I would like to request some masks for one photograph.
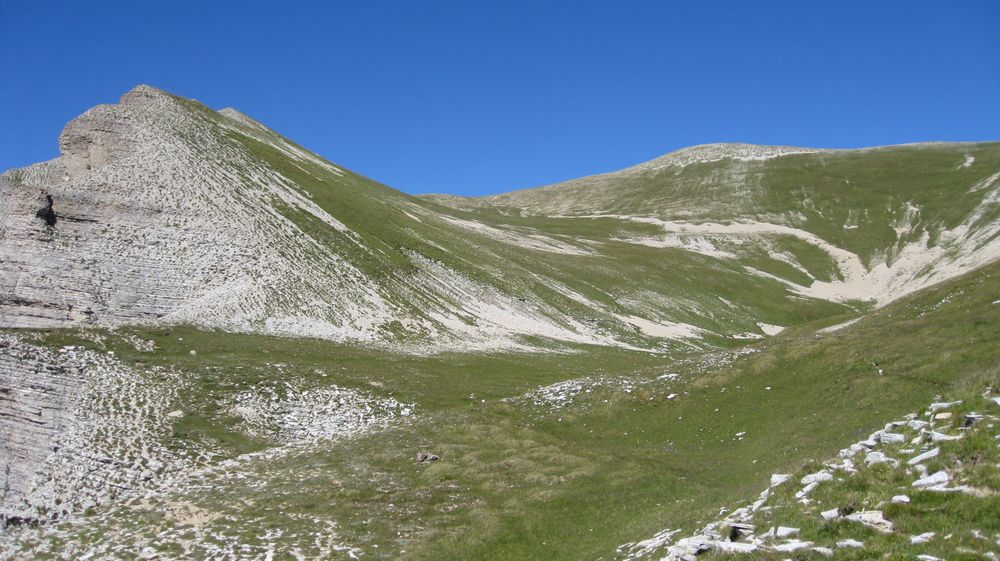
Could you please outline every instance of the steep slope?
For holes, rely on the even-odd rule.
[[[125,95],[119,105],[97,106],[69,124],[60,138],[61,158],[4,175],[0,181],[0,248],[3,326],[20,327],[147,322],[189,323],[226,330],[320,337],[343,341],[370,342],[432,338],[445,345],[459,335],[485,345],[503,344],[517,334],[577,341],[614,342],[540,300],[529,300],[468,277],[477,268],[451,268],[427,255],[476,250],[453,243],[445,250],[421,234],[421,219],[404,209],[420,206],[404,195],[325,162],[235,111],[218,112],[143,85]],[[447,240],[456,228],[436,218],[435,237]],[[558,250],[575,246],[550,242]]]
[[[392,310],[359,269],[301,233],[281,210],[294,209],[324,222],[342,238],[341,243],[354,243],[349,229],[317,207],[286,178],[250,158],[224,136],[225,129],[180,100],[152,88],[140,87],[125,95],[119,105],[96,107],[69,124],[60,137],[61,158],[48,163],[6,174],[3,189],[7,205],[3,210],[4,322],[13,326],[47,326],[86,322],[112,325],[126,321],[165,318],[235,329],[270,323],[275,331],[283,331],[289,308],[333,304],[318,314],[344,337],[361,337],[392,316]],[[55,213],[50,222],[35,215],[45,206]],[[314,268],[299,265],[309,262],[321,264]]]
[[[413,198],[325,161],[233,109],[216,111],[145,85],[124,95],[120,104],[98,106],[68,124],[60,138],[60,158],[0,175],[0,326],[31,327],[87,324],[184,323],[231,331],[307,336],[377,345],[405,345],[422,351],[452,348],[519,348],[584,343],[664,350],[722,344],[769,335],[788,325],[884,303],[1000,257],[1000,144],[939,144],[847,151],[713,144],[686,149],[623,171],[484,199]]]
[[[617,240],[620,235],[649,233],[650,225],[547,220],[514,223],[469,215],[410,197],[319,158],[235,110],[216,111],[145,85],[125,94],[119,104],[98,106],[68,124],[60,138],[60,158],[0,176],[0,327],[185,323],[220,330],[313,337],[378,345],[402,345],[421,352],[451,348],[522,348],[580,343],[668,350],[708,344],[725,344],[734,337],[764,336],[757,323],[784,325],[844,311],[842,307],[800,298],[770,277],[747,279],[743,267],[684,251],[670,254]]]
[[[162,479],[195,465],[190,459],[167,447],[165,441],[170,433],[169,405],[175,402],[182,380],[166,367],[143,372],[116,359],[112,353],[90,351],[79,346],[47,348],[15,336],[0,334],[0,509],[0,527],[57,519],[107,502],[119,494]]]

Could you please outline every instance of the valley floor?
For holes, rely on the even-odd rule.
[[[0,533],[0,559],[625,559],[642,552],[633,546],[670,528],[671,539],[694,535],[737,505],[753,503],[775,474],[795,474],[795,480],[776,487],[753,523],[759,536],[771,525],[800,528],[791,539],[813,542],[811,548],[854,538],[893,558],[908,558],[910,534],[936,533],[920,551],[940,558],[953,545],[996,554],[996,471],[996,449],[994,420],[983,416],[964,440],[941,442],[940,458],[927,461],[928,476],[941,471],[987,495],[910,493],[911,504],[884,503],[921,474],[908,473],[908,460],[933,442],[888,444],[882,448],[890,462],[867,462],[870,450],[851,457],[859,473],[849,478],[822,462],[894,421],[923,410],[936,399],[966,399],[950,420],[935,420],[934,431],[955,436],[966,413],[986,414],[1000,384],[1000,266],[993,265],[894,303],[836,331],[819,331],[853,318],[833,317],[734,349],[669,355],[573,345],[544,353],[396,355],[311,340],[225,334],[182,327],[107,331],[8,331],[2,351],[67,357],[61,365],[81,374],[75,417],[63,421],[67,429],[82,422],[59,465],[44,464],[42,469],[85,470],[100,465],[107,475],[82,489],[93,491],[93,504],[41,524],[12,526]],[[818,512],[851,504],[856,512],[877,508],[900,531],[886,538],[843,515],[824,523]],[[802,477],[822,469],[837,477],[812,489],[807,506],[796,501]],[[113,400],[91,374],[117,371],[127,386]],[[55,486],[38,496],[37,520],[67,499]],[[137,420],[144,429],[130,439],[125,429]],[[100,355],[113,369],[90,368]],[[439,456],[437,461],[416,461],[421,452]],[[921,429],[906,428],[908,443]],[[985,460],[970,466],[972,453]],[[107,399],[87,401],[96,391]]]

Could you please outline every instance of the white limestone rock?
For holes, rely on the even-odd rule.
[[[773,550],[779,552],[792,552],[804,549],[811,548],[814,542],[797,540],[790,540],[788,542],[776,545],[772,547]]]
[[[893,528],[893,523],[885,518],[881,511],[867,511],[857,512],[849,515],[845,518],[852,521],[859,522],[880,532],[887,533],[891,532]]]
[[[919,479],[913,482],[911,486],[918,488],[923,488],[945,484],[951,480],[951,476],[945,471],[942,470],[930,475]]]
[[[915,465],[938,456],[940,452],[940,447],[935,448],[930,450],[922,453],[908,460],[907,463],[910,465]]]
[[[893,458],[888,457],[887,455],[880,451],[873,451],[866,454],[865,463],[869,466],[881,463],[888,463],[894,466],[898,465],[899,462]]]
[[[958,440],[962,438],[962,435],[951,435],[935,431],[930,431],[929,434],[933,442],[937,442]]]
[[[938,402],[932,403],[929,407],[929,411],[936,412],[941,410],[948,409],[963,403],[960,399],[959,401],[945,402]]]
[[[770,480],[770,486],[773,487],[779,486],[789,480],[791,476],[787,474],[772,474]]]
[[[833,475],[829,471],[823,470],[818,472],[804,476],[801,480],[801,484],[806,485],[822,482],[829,481],[833,479]]]
[[[880,433],[879,439],[882,444],[889,444],[900,443],[905,442],[906,438],[903,434],[888,432],[884,431]]]
[[[775,531],[775,537],[780,539],[789,537],[797,534],[801,531],[799,528],[780,526],[778,526]]]
[[[0,519],[25,521],[61,517],[107,501],[114,492],[143,489],[189,467],[191,461],[163,445],[171,429],[168,413],[175,390],[183,384],[171,371],[157,370],[153,376],[132,369],[106,353],[85,350],[71,346],[54,350],[29,343],[16,336],[0,334],[0,388],[5,389],[0,405]]]

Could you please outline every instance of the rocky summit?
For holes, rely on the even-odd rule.
[[[678,559],[731,557],[996,559],[1000,552],[997,421],[1000,403],[1000,142],[918,144],[847,150],[729,144],[693,146],[623,170],[489,197],[410,196],[327,160],[234,109],[218,110],[149,86],[137,86],[115,104],[95,106],[67,124],[59,138],[60,157],[0,176],[0,559]]]

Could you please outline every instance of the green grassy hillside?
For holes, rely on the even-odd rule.
[[[921,287],[944,280],[1000,255],[1000,143],[913,145],[849,151],[823,151],[747,160],[734,157],[681,159],[675,154],[620,172],[482,199],[411,197],[320,158],[245,116],[221,114],[185,99],[185,107],[214,128],[221,128],[239,151],[291,181],[313,202],[353,232],[346,237],[300,207],[276,206],[305,233],[371,277],[385,299],[401,307],[401,323],[383,325],[381,336],[400,343],[423,341],[436,336],[404,318],[420,318],[446,332],[450,329],[436,314],[452,314],[478,333],[493,327],[522,344],[550,346],[529,336],[670,351],[694,347],[725,346],[766,333],[758,324],[789,326],[846,313],[857,313]],[[494,305],[520,308],[521,319],[493,318],[488,309]],[[723,224],[711,232],[676,233],[675,225]],[[447,290],[428,289],[428,266],[444,267],[432,274]],[[487,304],[469,306],[461,300],[471,292]],[[754,225],[729,232],[726,225]],[[524,327],[540,320],[547,326]]]
[[[3,520],[0,559],[384,559],[625,560],[633,545],[668,528],[688,535],[759,494],[774,473],[801,474],[884,425],[943,396],[984,396],[1000,384],[1000,143],[914,145],[843,151],[726,145],[692,147],[627,170],[483,199],[410,196],[323,159],[233,109],[221,111],[144,86],[127,94],[120,105],[98,107],[67,126],[88,150],[1,176],[0,251],[13,273],[0,278],[11,294],[0,298],[0,423],[11,428],[0,442]],[[972,527],[990,529],[996,501],[969,505],[925,499],[893,511],[902,523],[926,515],[970,534]],[[828,503],[848,494],[884,495],[902,476],[894,471],[829,488]],[[777,494],[790,519],[814,540],[840,534]],[[46,189],[57,193],[57,226],[38,221],[36,202]],[[91,147],[104,142],[126,155],[92,167]],[[889,539],[873,550],[897,555],[905,545]],[[992,486],[995,475],[975,472],[979,486]]]
[[[585,222],[599,216],[606,222],[632,228],[638,219],[650,229],[643,232],[619,232],[615,238],[656,247],[680,248],[781,279],[791,287],[808,287],[814,282],[844,281],[852,272],[845,269],[844,255],[858,259],[857,270],[875,270],[881,265],[912,282],[933,275],[934,268],[965,250],[981,250],[997,241],[1000,210],[995,192],[1000,178],[1000,143],[906,145],[860,150],[818,151],[772,155],[765,146],[713,145],[692,148],[625,170],[549,186],[478,199],[429,195],[425,199],[481,217],[517,224],[545,223],[556,215],[565,222]],[[703,224],[757,224],[757,233],[717,227],[699,230],[696,226]],[[852,292],[859,299],[877,298],[881,281],[869,278],[866,284],[873,290]],[[942,258],[913,263],[921,252],[934,248],[941,250]],[[716,150],[710,159],[686,159],[682,155],[701,150]],[[766,155],[745,160],[738,151],[758,149]],[[883,304],[905,292],[897,289],[879,300]],[[825,244],[846,252],[840,255]],[[983,228],[981,236],[968,233]]]
[[[821,460],[909,411],[917,411],[937,396],[998,386],[1000,266],[994,265],[881,309],[852,325],[824,335],[811,324],[739,350],[665,358],[598,348],[580,348],[569,354],[395,356],[370,353],[317,341],[277,339],[173,329],[134,332],[157,342],[156,352],[139,353],[110,333],[104,345],[126,361],[174,366],[186,381],[176,400],[185,413],[174,425],[170,445],[182,449],[212,448],[223,458],[252,450],[273,450],[210,471],[160,494],[92,511],[86,522],[61,526],[59,536],[25,538],[26,552],[35,539],[72,551],[111,551],[115,545],[200,556],[243,543],[249,553],[334,551],[314,542],[316,525],[327,525],[338,543],[361,551],[369,558],[556,559],[611,559],[618,545],[643,539],[663,528],[696,529],[724,506],[750,501],[774,473],[795,473],[804,462]],[[249,435],[237,420],[220,413],[225,402],[242,389],[286,384],[301,388],[334,384],[365,389],[414,404],[415,416],[368,436],[275,448],[273,438]],[[71,332],[42,333],[43,345],[96,344]],[[419,465],[413,458],[422,449],[441,456],[441,461]],[[197,524],[173,512],[198,512]]]

